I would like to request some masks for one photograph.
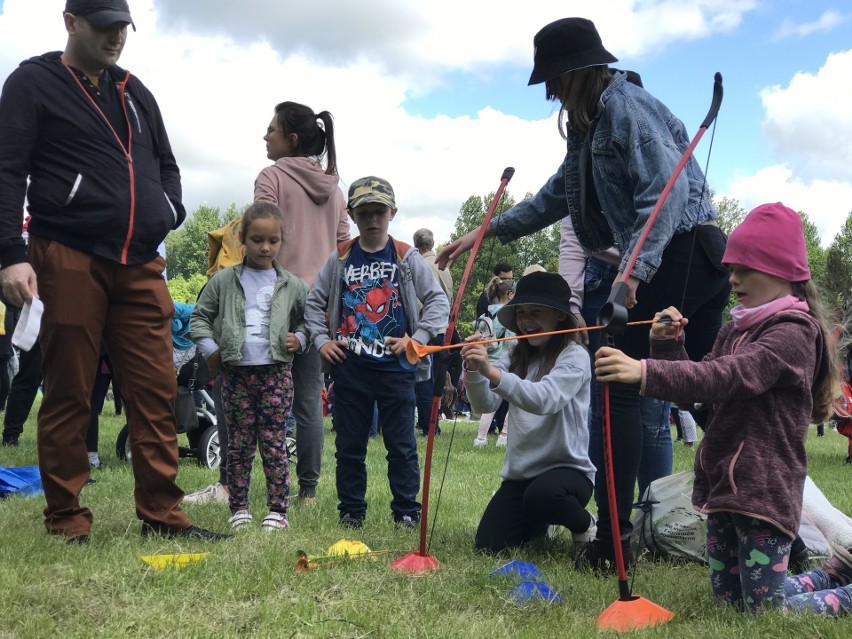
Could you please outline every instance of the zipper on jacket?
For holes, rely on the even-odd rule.
[[[83,94],[88,100],[107,125],[125,156],[128,168],[130,192],[130,203],[128,231],[122,247],[120,262],[123,266],[127,264],[127,256],[133,232],[135,217],[135,174],[132,155],[132,141],[133,129],[128,116],[124,90],[131,74],[127,72],[122,82],[116,83],[123,111],[128,128],[128,143],[126,147],[104,113],[83,85],[70,66],[62,62],[65,67]]]

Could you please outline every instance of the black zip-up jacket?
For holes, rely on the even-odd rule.
[[[25,195],[31,217],[28,232],[125,265],[143,264],[157,257],[157,248],[168,232],[182,224],[186,213],[181,201],[180,175],[156,101],[148,89],[130,73],[114,65],[108,72],[116,84],[129,131],[127,149],[71,68],[63,64],[58,51],[27,59],[6,79],[0,99],[0,265],[4,267],[27,260],[21,233],[22,215]]]

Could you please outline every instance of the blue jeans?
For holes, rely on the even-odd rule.
[[[640,497],[650,483],[656,479],[670,475],[672,471],[673,453],[669,421],[671,403],[642,396],[640,400],[641,423],[643,432],[641,462],[638,476]],[[598,312],[606,302],[618,271],[617,267],[592,256],[587,262],[584,279],[584,300],[582,314],[587,325],[596,325]],[[589,415],[590,448],[589,453],[592,461],[598,469],[595,487],[595,502],[601,504],[600,494],[605,492],[605,478],[602,457],[601,424],[598,414],[600,402],[600,386],[593,382]],[[589,347],[592,358],[600,345],[600,333],[592,330],[589,334]]]
[[[347,514],[360,518],[364,517],[367,509],[366,494],[367,482],[366,455],[373,414],[374,401],[378,404],[378,411],[384,444],[387,451],[388,478],[393,498],[390,505],[395,520],[407,515],[418,519],[421,506],[416,500],[420,485],[419,468],[415,434],[413,430],[415,398],[414,393],[415,371],[386,372],[364,365],[355,354],[348,353],[345,360],[331,369],[335,392],[334,415],[336,438],[336,480],[340,515]]]
[[[637,290],[637,305],[628,312],[629,321],[652,318],[654,313],[671,305],[677,306],[690,321],[685,331],[685,348],[691,360],[698,361],[711,349],[721,326],[723,311],[729,299],[730,287],[726,269],[720,265],[726,242],[724,234],[717,226],[703,225],[688,233],[674,236],[664,251],[661,264],[650,283],[641,282]],[[632,532],[631,514],[643,448],[644,431],[641,422],[641,398],[638,385],[611,383],[609,388],[616,501],[621,533],[626,536]],[[615,346],[635,360],[649,357],[648,326],[627,327],[622,335],[615,336]],[[611,525],[606,491],[599,491],[597,498],[599,512],[598,539],[611,539]]]

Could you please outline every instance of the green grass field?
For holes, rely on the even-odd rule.
[[[141,538],[132,500],[133,480],[129,465],[116,459],[113,447],[123,419],[104,415],[101,424],[101,456],[105,463],[81,497],[96,517],[90,545],[77,547],[47,535],[42,524],[43,500],[14,497],[0,502],[0,637],[132,637],[166,639],[196,637],[527,637],[535,639],[598,637],[594,621],[617,597],[617,581],[573,570],[569,535],[498,558],[474,554],[471,543],[479,517],[498,482],[503,449],[474,449],[475,423],[462,421],[442,424],[444,433],[436,439],[430,515],[433,519],[443,476],[443,490],[429,552],[442,563],[439,571],[416,576],[391,571],[390,560],[417,549],[418,532],[396,529],[391,523],[384,448],[379,440],[369,445],[369,513],[363,530],[345,532],[338,527],[333,478],[333,434],[328,434],[317,506],[290,509],[291,530],[270,535],[260,530],[258,522],[266,513],[261,467],[256,465],[252,499],[255,528],[219,544]],[[638,563],[634,592],[675,612],[675,620],[663,626],[632,632],[637,637],[848,637],[849,621],[808,616],[796,618],[770,612],[753,618],[712,605],[707,571],[703,566],[657,563],[644,559]],[[839,509],[852,513],[852,467],[843,465],[848,440],[830,431],[821,439],[812,431],[809,446],[812,478]],[[534,562],[565,599],[563,604],[518,605],[506,597],[514,582],[489,577],[490,571],[511,559]],[[319,555],[341,538],[362,540],[373,550],[395,550],[395,554],[319,568],[304,576],[293,571],[299,549]],[[178,570],[156,571],[140,560],[141,555],[179,552],[210,552],[204,562]],[[0,466],[36,465],[35,422],[30,419],[19,448],[0,448]],[[186,506],[195,524],[224,532],[229,513],[223,505]],[[177,480],[188,493],[215,481],[217,473],[199,468],[192,459],[183,459]],[[691,468],[694,449],[675,444],[675,472]],[[426,439],[419,439],[422,465]]]

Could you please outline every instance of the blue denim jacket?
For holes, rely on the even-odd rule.
[[[613,240],[623,257],[619,270],[624,270],[644,225],[690,141],[684,126],[663,104],[642,88],[627,81],[627,72],[615,71],[611,82],[601,97],[601,109],[590,130],[591,142],[592,174],[596,192],[606,221],[613,234]],[[534,197],[521,202],[491,221],[490,228],[504,244],[541,229],[569,215],[581,244],[588,255],[607,249],[610,244],[592,241],[579,222],[580,200],[579,160],[581,135],[571,132],[569,136],[567,154],[559,168]],[[660,265],[663,252],[673,235],[690,231],[696,225],[717,218],[701,168],[692,156],[672,189],[640,253],[631,275],[649,282]]]

